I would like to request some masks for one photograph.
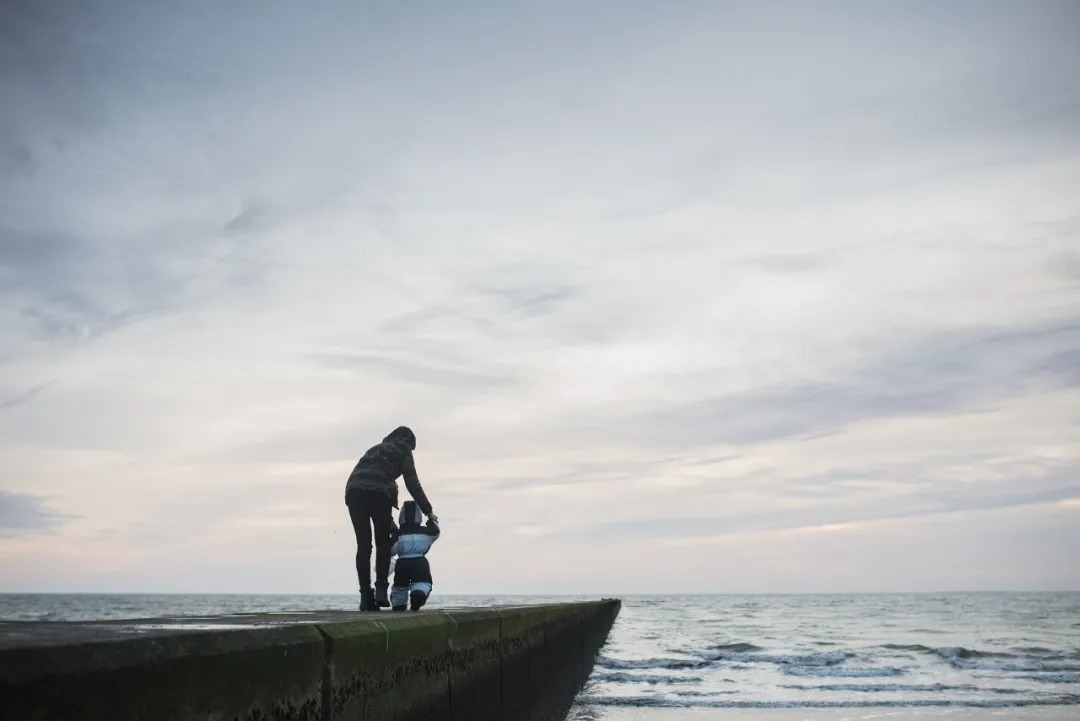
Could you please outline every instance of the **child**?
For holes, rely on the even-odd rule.
[[[405,611],[407,599],[413,611],[418,611],[425,603],[432,590],[432,578],[426,554],[440,535],[440,530],[434,519],[430,518],[424,526],[419,525],[423,517],[417,502],[410,500],[403,503],[399,517],[399,527],[392,535],[391,555],[397,557],[393,585],[390,598],[393,611]]]

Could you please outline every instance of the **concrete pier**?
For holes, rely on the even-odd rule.
[[[49,721],[54,719],[276,721],[422,721],[554,721],[563,717],[586,679],[621,606],[617,599],[592,602],[441,610],[401,614],[328,611],[81,623],[0,622],[0,720]]]

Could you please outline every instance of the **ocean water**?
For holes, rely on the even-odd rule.
[[[570,717],[575,721],[731,718],[740,709],[754,709],[753,718],[965,718],[1080,718],[1080,593],[958,593],[889,595],[796,595],[624,597],[621,614]],[[0,620],[88,620],[300,610],[356,608],[356,596],[80,595],[0,595]],[[434,595],[428,609],[572,600],[576,597],[444,596]]]
[[[668,718],[660,715],[603,713],[610,709],[926,709],[1056,707],[1045,716],[1080,719],[1080,594],[984,594],[725,596],[626,599],[619,620],[578,703],[578,718]]]

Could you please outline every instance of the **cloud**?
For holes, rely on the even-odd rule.
[[[1016,547],[1052,560],[1039,578],[1073,578],[1060,528],[1075,486],[1080,337],[1076,197],[1080,197],[1079,61],[1074,7],[974,1],[929,8],[851,3],[841,10],[756,4],[467,4],[424,8],[332,2],[315,14],[287,2],[261,2],[258,12],[202,0],[165,8],[122,0],[105,4],[3,5],[0,15],[0,139],[0,489],[49,533],[3,543],[4,584],[243,591],[351,589],[351,534],[340,496],[355,458],[400,422],[417,430],[420,474],[448,528],[439,557],[450,586],[472,591],[497,578],[507,589],[680,588],[723,549],[725,578],[819,588],[855,579],[869,590],[895,583],[881,557],[901,564],[908,588],[936,587],[955,570],[918,532],[939,533],[973,556],[971,582],[1005,588],[1035,578],[1014,564]],[[675,559],[657,541],[685,542]]]
[[[752,259],[749,264],[777,274],[791,274],[814,271],[823,267],[831,261],[831,253],[786,253],[759,257]]]
[[[203,255],[203,249],[170,245],[160,239],[153,250],[135,255],[132,247],[113,248],[108,244],[58,232],[22,232],[9,227],[0,229],[0,295],[9,306],[9,324],[14,325],[20,340],[41,340],[51,343],[78,343],[118,329],[133,322],[178,309],[191,295],[193,286],[214,273],[199,260],[192,261],[190,257]]]
[[[546,315],[555,311],[558,305],[572,298],[577,294],[575,290],[567,287],[561,287],[533,290],[521,287],[507,287],[483,287],[477,288],[481,293],[493,297],[505,307],[506,311],[515,316],[531,316]]]
[[[374,372],[380,376],[393,378],[425,386],[481,387],[488,388],[515,384],[519,379],[514,373],[507,371],[500,373],[489,366],[483,370],[474,370],[464,363],[437,363],[438,357],[421,360],[413,357],[408,353],[390,351],[386,353],[350,351],[317,353],[314,358],[319,364],[331,369],[356,371],[361,375],[365,372]]]
[[[72,517],[52,511],[43,498],[33,495],[8,492],[0,489],[0,538],[9,538],[30,535],[41,532],[54,531]]]
[[[51,383],[44,383],[10,397],[0,399],[0,410],[13,407],[25,403],[29,402],[48,387]]]
[[[961,491],[918,488],[899,494],[889,494],[890,510],[882,509],[876,498],[855,508],[830,508],[830,503],[822,503],[809,508],[778,508],[759,513],[712,517],[703,515],[607,522],[601,521],[581,527],[560,527],[552,531],[563,537],[601,539],[638,537],[680,539],[683,544],[696,540],[764,531],[772,532],[857,524],[872,524],[893,520],[1048,505],[1073,499],[1080,490],[1080,486],[1074,480],[1080,467],[1071,465],[1066,478],[1060,478],[1048,487],[1035,490],[1015,490],[1033,482],[1032,478],[1016,476],[1001,484],[980,483]],[[837,498],[842,485],[829,482],[829,494]],[[884,483],[882,476],[867,474],[859,477],[875,479],[870,483]],[[1044,478],[1035,478],[1036,482],[1045,482]]]
[[[637,440],[691,446],[706,443],[749,444],[789,437],[835,432],[849,424],[878,418],[963,411],[990,407],[1011,395],[1039,387],[1066,388],[1077,387],[1077,352],[1080,347],[1080,324],[1070,319],[1033,328],[964,330],[935,335],[884,354],[834,380],[758,390],[664,408],[636,417],[630,427],[639,431]]]
[[[3,228],[0,245],[0,265],[8,275],[15,278],[8,283],[18,282],[24,279],[33,280],[36,273],[42,272],[56,274],[55,280],[62,280],[66,274],[73,272],[78,263],[87,258],[87,250],[79,240],[73,237],[61,234],[46,234],[20,233],[11,228]]]

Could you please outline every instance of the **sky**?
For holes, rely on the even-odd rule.
[[[416,466],[444,530],[431,555],[436,593],[726,593],[1080,589],[1080,34],[1080,6],[1073,2],[383,2],[107,2],[2,3],[0,11],[0,592],[354,593],[357,586],[344,485],[357,457],[401,423],[417,433]]]

